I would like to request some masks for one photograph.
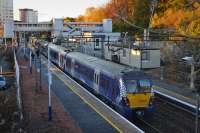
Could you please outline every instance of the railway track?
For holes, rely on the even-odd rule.
[[[148,133],[154,132],[157,133],[170,133],[174,132],[179,133],[194,133],[195,131],[195,116],[193,113],[193,112],[186,111],[186,110],[174,104],[162,99],[158,97],[155,97],[155,103],[156,109],[154,113],[148,118],[144,118],[142,117],[136,118],[140,120],[138,120],[133,123],[135,124],[143,130]],[[200,123],[199,125],[199,130],[200,128]]]
[[[152,123],[150,123],[143,118],[139,116],[135,116],[137,117],[133,120],[133,123],[139,127],[144,131],[147,133],[163,133],[161,131],[152,125],[150,124]]]

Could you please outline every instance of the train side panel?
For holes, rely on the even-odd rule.
[[[100,94],[107,98],[110,101],[115,104],[116,104],[120,101],[116,98],[119,98],[119,90],[120,92],[117,79],[112,77],[112,76],[106,74],[102,72],[100,72],[100,81],[99,88]]]
[[[50,60],[57,65],[59,64],[59,53],[56,51],[52,49],[50,49]]]
[[[74,71],[74,75],[71,76],[73,76],[81,81],[91,88],[93,88],[93,81],[94,73],[94,69],[91,68],[76,61],[75,60]]]
[[[70,74],[71,74],[72,62],[71,58],[65,56],[64,61],[65,65],[64,66],[64,72],[66,72]]]

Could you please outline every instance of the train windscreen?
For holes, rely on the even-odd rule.
[[[139,81],[135,80],[128,80],[124,83],[126,84],[126,88],[128,93],[134,93],[147,92],[151,92],[151,84],[150,80],[137,80]]]
[[[138,82],[139,86],[139,91],[142,92],[151,92],[151,84],[150,80],[139,80],[139,84]]]
[[[137,81],[135,80],[128,80],[126,83],[126,88],[128,93],[134,93],[138,92],[137,85]]]

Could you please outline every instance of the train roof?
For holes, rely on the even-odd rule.
[[[78,52],[71,52],[66,55],[73,58],[78,61],[92,67],[113,75],[114,76],[120,76],[124,74],[125,73],[132,71],[140,71],[137,69],[135,69],[125,66],[115,63],[101,59]]]
[[[138,69],[137,68],[133,68],[126,66],[122,65],[109,61],[105,60],[95,57],[78,52],[69,52],[69,49],[66,49],[66,48],[52,44],[50,44],[50,48],[55,49],[59,52],[64,53],[69,57],[73,58],[79,62],[83,63],[84,64],[93,68],[95,68],[102,71],[106,73],[108,73],[113,76],[121,76],[126,79],[132,78],[136,79],[137,78],[145,78],[146,76],[145,74]],[[67,50],[67,53],[66,51]]]
[[[64,53],[65,55],[67,51],[68,53],[69,49],[67,49],[67,48],[56,45],[52,44],[49,44],[49,47],[53,50],[58,52],[64,55]]]

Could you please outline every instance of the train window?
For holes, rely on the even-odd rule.
[[[93,75],[94,72],[89,68],[87,68],[87,70],[86,75],[89,77],[87,78],[93,81],[94,78]]]
[[[71,59],[67,58],[66,59],[66,65],[67,67],[71,67]]]
[[[113,88],[112,93],[113,98],[116,98],[118,96],[118,92],[117,88]]]
[[[101,80],[101,86],[107,89],[108,89],[109,85],[109,81],[107,80]]]
[[[137,81],[135,80],[129,80],[125,82],[126,88],[128,93],[134,93],[138,92],[137,85]]]
[[[99,75],[97,75],[97,84],[99,84]]]
[[[109,87],[109,82],[108,77],[104,76],[106,75],[101,75],[100,80],[100,86],[104,88],[104,89],[108,89]]]
[[[140,90],[138,91],[143,92],[147,92],[151,91],[151,82],[148,80],[139,80],[139,86]]]

